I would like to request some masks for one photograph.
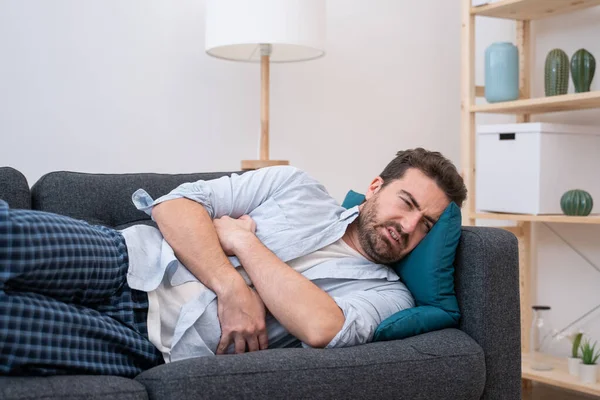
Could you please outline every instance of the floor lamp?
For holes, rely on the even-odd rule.
[[[311,60],[324,56],[325,24],[325,0],[206,0],[206,30],[205,47],[208,54],[214,57],[228,60],[248,62],[261,62],[261,95],[260,118],[261,122],[260,151],[259,160],[242,160],[241,165],[242,170],[247,170],[276,165],[289,165],[287,160],[270,160],[269,155],[269,75],[270,63],[280,63]]]

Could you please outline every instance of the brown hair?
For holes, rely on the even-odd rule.
[[[380,176],[383,180],[383,187],[395,179],[401,179],[409,168],[414,168],[418,169],[431,179],[433,179],[450,200],[454,202],[461,208],[467,194],[467,190],[463,180],[453,163],[446,158],[439,152],[428,151],[422,148],[417,148],[397,152],[396,156],[384,169]]]

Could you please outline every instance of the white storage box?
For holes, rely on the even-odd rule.
[[[476,209],[480,211],[533,214],[563,214],[560,205],[561,196],[569,189],[582,189],[588,191],[595,202],[593,213],[600,203],[600,127],[542,123],[482,125],[477,127],[476,170]]]

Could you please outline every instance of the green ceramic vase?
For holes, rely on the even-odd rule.
[[[583,190],[577,189],[573,189],[575,190],[570,190],[564,193],[561,198],[560,204],[564,214],[572,216],[585,216],[589,215],[593,207],[593,200],[590,194]]]
[[[569,82],[569,59],[566,53],[560,49],[553,49],[547,54],[545,65],[545,96],[553,96],[567,94]]]
[[[590,91],[590,86],[595,73],[596,63],[595,59],[591,53],[584,49],[580,49],[573,54],[571,61],[571,74],[575,89],[577,93]]]

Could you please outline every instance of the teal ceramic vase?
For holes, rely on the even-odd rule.
[[[585,49],[580,49],[575,52],[571,59],[571,74],[575,90],[577,93],[590,91],[590,87],[595,73],[596,65],[595,57]]]
[[[593,200],[590,194],[584,190],[574,189],[566,192],[561,196],[560,204],[564,214],[571,216],[586,216],[590,214],[593,207]]]
[[[545,96],[553,96],[567,94],[569,83],[569,59],[566,53],[560,49],[553,49],[547,55],[545,63]]]
[[[516,46],[509,42],[497,42],[490,45],[485,52],[485,66],[484,70],[485,76],[485,98],[490,103],[515,100],[519,98],[519,61],[518,50]]]

